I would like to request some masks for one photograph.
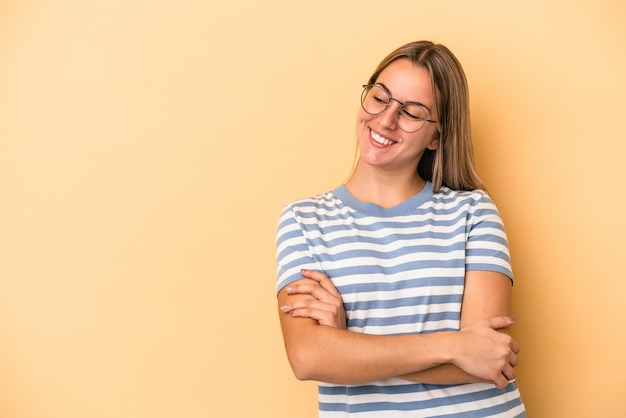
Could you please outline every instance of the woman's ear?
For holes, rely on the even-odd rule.
[[[434,151],[438,149],[439,143],[439,134],[437,134],[437,136],[431,140],[431,142],[427,145],[427,149]]]

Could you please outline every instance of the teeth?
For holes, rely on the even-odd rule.
[[[392,141],[385,138],[372,131],[371,134],[372,139],[373,139],[378,143],[384,145],[391,145],[395,143],[395,141]]]

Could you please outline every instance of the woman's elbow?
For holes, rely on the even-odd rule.
[[[315,370],[318,369],[315,365],[308,350],[301,348],[293,348],[287,350],[287,354],[290,365],[295,377],[299,380],[303,381],[310,380],[317,380]]]

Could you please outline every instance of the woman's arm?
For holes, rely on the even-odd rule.
[[[467,271],[466,274],[460,324],[461,329],[480,320],[501,315],[510,315],[510,304],[512,283],[510,279],[501,273],[489,271],[476,271]],[[437,384],[449,384],[482,382],[486,381],[470,374],[451,364],[446,364],[423,371],[409,374],[401,377],[408,380],[422,383]],[[504,327],[501,332],[509,332]]]
[[[288,357],[297,378],[304,380],[315,380],[343,384],[359,384],[430,369],[441,364],[455,365],[471,375],[477,376],[500,387],[505,387],[514,374],[513,368],[517,363],[518,347],[511,337],[494,330],[510,326],[513,322],[510,318],[503,316],[480,321],[457,332],[442,332],[429,334],[394,336],[379,336],[350,332],[346,330],[319,324],[318,320],[304,314],[303,310],[311,309],[323,317],[328,313],[318,305],[320,301],[311,294],[312,289],[320,289],[319,280],[302,279],[279,291],[280,320]]]

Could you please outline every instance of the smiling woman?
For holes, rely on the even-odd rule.
[[[505,230],[496,207],[483,188],[474,168],[469,122],[466,80],[459,62],[446,47],[423,41],[402,46],[383,60],[365,87],[357,120],[359,158],[355,169],[346,183],[327,193],[285,205],[278,225],[277,242],[279,315],[289,361],[297,378],[319,381],[319,412],[322,417],[352,416],[366,417],[431,416],[491,416],[524,417],[526,412],[514,377],[519,348],[506,329],[514,323],[510,315],[510,293],[513,279]]]
[[[362,110],[359,114],[357,124],[357,135],[361,157],[359,163],[362,170],[368,165],[384,168],[386,172],[408,173],[412,180],[417,180],[419,176],[414,175],[424,150],[436,151],[439,141],[439,134],[436,123],[426,123],[433,108],[434,99],[429,75],[423,68],[416,66],[408,59],[398,59],[387,66],[380,74],[376,82],[362,101]],[[392,91],[399,99],[393,98]],[[374,106],[377,101],[378,107]]]

